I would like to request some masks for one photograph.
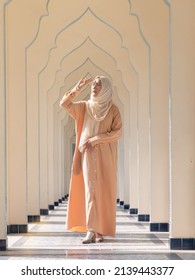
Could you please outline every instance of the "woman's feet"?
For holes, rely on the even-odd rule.
[[[83,244],[87,244],[94,243],[96,240],[96,234],[92,231],[88,231],[85,237],[82,241]]]
[[[104,240],[103,236],[101,235],[103,234],[92,232],[94,231],[88,231],[85,237],[82,241],[83,244],[88,244],[98,242],[103,242]]]
[[[95,233],[96,237],[96,242],[103,242],[104,240],[103,236],[101,236],[103,235],[99,233]]]

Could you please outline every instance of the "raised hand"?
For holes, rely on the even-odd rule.
[[[74,88],[76,91],[79,91],[83,89],[86,85],[90,83],[93,79],[92,77],[85,77],[81,78]]]

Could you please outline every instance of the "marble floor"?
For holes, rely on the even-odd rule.
[[[65,222],[67,207],[67,201],[56,206],[54,210],[50,211],[48,216],[41,216],[41,221],[37,223],[28,223],[28,233],[24,234],[8,234],[8,247],[7,251],[0,251],[0,260],[12,260],[40,259],[44,260],[49,259],[91,259],[96,260],[100,259],[111,260],[189,260],[195,260],[195,251],[174,251],[169,249],[169,242],[168,233],[150,232],[149,229],[149,224],[146,222],[137,222],[137,215],[129,215],[128,210],[124,210],[121,206],[117,206],[117,226],[116,231],[117,233],[115,238],[110,237],[106,237],[104,243],[96,243],[85,245],[81,243],[84,234],[70,232],[65,230]]]

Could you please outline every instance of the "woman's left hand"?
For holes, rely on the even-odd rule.
[[[92,148],[92,146],[90,140],[91,139],[88,139],[83,146],[83,150],[85,151],[91,148]]]

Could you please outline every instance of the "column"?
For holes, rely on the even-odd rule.
[[[130,112],[127,113],[127,110],[123,115],[121,111],[122,123],[123,137],[120,139],[123,140],[123,161],[124,161],[122,169],[122,176],[124,176],[123,183],[123,194],[119,203],[123,208],[125,210],[129,210],[130,206],[130,172],[131,172],[129,167],[130,163]],[[126,101],[128,105],[128,109],[130,106],[130,97],[129,95],[127,99],[126,97]],[[125,107],[124,105],[124,109],[125,111]]]
[[[171,167],[172,172],[170,181],[171,187],[170,232],[170,249],[182,250],[195,249],[195,167],[195,85],[194,81],[195,67],[195,33],[194,22],[195,0],[189,0],[185,1],[181,0],[171,0],[172,24],[172,55],[171,74],[172,80],[170,97],[171,107]]]
[[[24,47],[20,39],[16,40],[16,28],[19,27],[19,18],[15,13],[15,7],[11,2],[6,6],[5,13],[6,35],[6,112],[6,123],[7,137],[6,141],[7,147],[7,169],[8,201],[8,232],[11,233],[27,232],[27,212],[26,189],[26,106],[25,108],[26,102],[24,79],[24,69],[25,65],[24,56]]]
[[[146,89],[150,87],[143,87],[142,81],[139,85],[138,106],[138,146],[139,146],[138,150],[139,172],[139,194],[138,217],[138,221],[150,221],[150,171],[149,162],[150,158],[149,141],[149,94]],[[147,83],[147,81],[144,82]]]
[[[138,126],[138,117],[137,119],[138,110],[137,106],[138,106],[137,102],[138,98],[137,94],[132,94],[131,96],[130,109],[130,158],[130,210],[130,214],[138,214],[138,210],[139,192],[138,186],[139,186],[138,165],[138,142],[137,144],[138,136],[138,130],[137,132]]]
[[[6,117],[7,139],[7,162],[8,208],[8,231],[12,233],[27,232],[27,221],[39,220],[40,209],[39,202],[39,175],[36,166],[31,163],[38,159],[38,150],[32,150],[29,145],[32,141],[29,141],[31,134],[35,140],[31,148],[37,145],[37,135],[33,133],[32,124],[28,122],[28,117],[29,112],[38,112],[32,110],[33,103],[28,103],[29,98],[28,81],[30,76],[27,68],[29,61],[28,52],[27,50],[30,43],[36,36],[41,17],[45,14],[46,7],[48,0],[41,1],[39,6],[35,1],[28,1],[22,0],[18,1],[11,1],[7,4],[5,10],[6,22],[6,109],[7,113]],[[37,116],[37,114],[31,114],[31,123]],[[37,96],[37,87],[33,93],[33,97]],[[32,130],[32,134],[28,133]]]
[[[169,98],[169,41],[169,8],[165,3],[157,1],[153,14],[150,18],[153,20],[152,28],[148,28],[149,33],[148,35],[151,46],[151,93],[150,104],[151,126],[151,209],[150,230],[153,231],[165,232],[169,231],[169,135]]]
[[[4,32],[4,11],[3,0],[0,0],[0,54],[2,59],[0,61],[0,187],[0,241],[0,251],[2,250],[6,250],[7,245],[6,224],[6,137],[5,114],[5,65],[4,56],[5,58],[4,37],[5,33]]]
[[[149,200],[150,222],[150,227],[151,231],[168,231],[169,215],[169,176],[168,164],[169,160],[168,125],[168,109],[169,75],[168,71],[169,55],[169,5],[164,1],[148,0],[148,5],[143,5],[142,1],[132,0],[133,8],[140,20],[140,25],[146,41],[148,42],[149,52],[149,67],[150,71],[148,76],[147,76],[149,84],[149,115],[150,145],[148,167],[149,165],[149,186],[148,191],[149,199],[146,192],[145,195]],[[141,203],[145,203],[143,199]]]

